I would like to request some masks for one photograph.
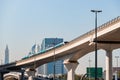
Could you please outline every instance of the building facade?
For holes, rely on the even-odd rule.
[[[54,59],[53,57],[53,62],[48,63],[41,66],[40,66],[39,70],[39,74],[48,75],[53,74],[54,72],[54,67],[53,67],[55,63],[55,73],[57,74],[63,74],[64,73],[64,69],[63,62],[62,60],[55,61],[55,62],[54,64]],[[43,40],[41,46],[41,50],[44,50],[48,48],[53,47],[58,44],[63,42],[63,39],[61,38],[46,38],[44,39]]]

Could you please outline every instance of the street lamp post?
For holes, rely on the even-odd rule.
[[[55,80],[55,47],[54,47],[54,65],[53,66],[54,67],[54,76],[53,76],[53,80]],[[55,46],[55,45],[54,45]]]
[[[118,67],[118,60],[119,56],[115,56],[116,60],[116,67]]]
[[[2,61],[3,62],[1,58],[0,62],[1,61],[1,66],[3,64]]]
[[[91,63],[90,56],[88,62],[89,60],[89,75],[88,73],[89,77],[89,80],[90,80],[90,74],[91,76],[90,71]]]
[[[119,56],[115,56],[116,60],[116,75],[115,80],[117,80],[118,74],[117,67],[118,69],[118,60]]]
[[[90,11],[95,13],[95,80],[97,80],[97,13],[99,13],[103,11],[101,10],[92,10]]]
[[[91,67],[91,61],[90,56],[88,61],[89,63],[89,67]]]
[[[55,47],[57,38],[56,37],[53,44],[54,48],[54,53],[53,57],[54,55],[53,62],[54,60],[53,67],[54,68],[53,75],[53,80],[55,80],[55,74],[56,70],[55,72],[56,65],[55,67],[56,62],[55,55]]]

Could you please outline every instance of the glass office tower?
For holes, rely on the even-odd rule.
[[[41,45],[41,50],[44,50],[48,48],[53,47],[58,44],[63,42],[63,39],[61,38],[44,38]],[[50,63],[45,64],[42,66],[41,67],[39,70],[40,73],[45,75],[53,74],[54,72],[54,67],[53,69],[54,63],[54,62],[50,62]],[[62,60],[59,60],[55,62],[55,71],[56,74],[63,74],[64,73],[63,62]],[[53,58],[53,60],[54,60],[54,59]],[[41,71],[42,72],[40,72],[40,71]]]

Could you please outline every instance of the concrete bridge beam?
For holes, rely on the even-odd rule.
[[[67,80],[75,80],[75,76],[74,78],[75,74],[75,71],[78,65],[78,62],[77,61],[73,61],[69,62],[64,61],[64,65],[67,70]]]

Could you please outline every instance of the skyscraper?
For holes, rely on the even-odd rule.
[[[38,53],[40,49],[40,46],[38,44],[34,44],[31,49],[31,53],[34,54]]]
[[[5,61],[4,59],[5,63],[5,64],[9,63],[9,52],[8,45],[6,45],[5,54]]]
[[[53,47],[58,44],[63,42],[63,39],[61,38],[46,38],[44,39],[43,40],[41,46],[41,50],[44,50],[48,48]],[[39,70],[39,74],[47,75],[52,74],[54,73],[54,67],[53,69],[54,62],[50,62],[50,63],[45,64],[40,67]],[[62,74],[63,72],[63,61],[61,60],[59,60],[55,62],[55,73],[57,74]],[[54,60],[54,59],[53,58],[53,60]]]
[[[40,46],[39,45],[35,43],[32,47],[31,49],[31,53],[30,51],[28,56],[31,56],[37,54],[40,50]],[[37,71],[36,74],[37,76],[38,72],[38,68],[35,70]],[[34,65],[35,65],[35,64],[34,63]]]

